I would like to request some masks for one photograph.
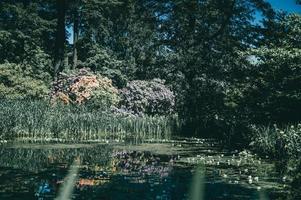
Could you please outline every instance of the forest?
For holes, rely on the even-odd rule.
[[[266,191],[259,199],[301,199],[301,6],[301,1],[294,1],[294,5],[300,12],[287,12],[276,9],[266,0],[75,0],[0,0],[0,157],[0,178],[6,176],[5,167],[22,165],[11,163],[4,157],[13,153],[9,149],[16,146],[17,153],[36,161],[49,154],[39,152],[34,158],[25,152],[23,145],[40,145],[43,150],[48,144],[63,145],[85,144],[71,155],[68,148],[68,163],[72,166],[90,162],[86,154],[79,151],[87,144],[114,144],[111,154],[117,156],[114,160],[102,162],[103,168],[110,166],[110,177],[96,187],[109,196],[87,197],[92,199],[112,197],[109,189],[101,187],[108,183],[114,189],[117,181],[115,167],[119,175],[125,173],[120,163],[127,162],[133,167],[136,159],[145,164],[139,168],[142,172],[150,159],[157,162],[153,155],[145,154],[137,150],[137,143],[147,143],[145,148],[156,149],[156,145],[172,145],[172,148],[182,148],[194,141],[198,144],[217,146],[228,151],[230,157],[224,159],[219,149],[218,162],[206,152],[204,167],[196,167],[192,180],[193,186],[205,185],[205,194],[194,192],[186,197],[162,195],[159,199],[203,199],[199,196],[205,195],[205,199],[219,199],[217,196],[207,196],[210,192],[208,182],[196,180],[195,176],[205,176],[222,162],[232,167],[231,160],[246,158],[246,162],[265,162],[271,165],[279,178],[279,187],[262,189],[267,182],[260,183],[261,178],[252,174],[249,166],[244,178],[247,185],[254,185],[254,191]],[[0,199],[6,197],[18,200],[17,192],[5,193],[8,182],[0,185]],[[194,152],[194,158],[188,158],[189,164],[180,159],[180,154],[171,160],[188,165],[203,156],[202,150]],[[136,143],[127,153],[115,152],[115,143],[120,144]],[[76,199],[85,194],[77,193],[82,184],[88,187],[87,178],[81,177],[76,190]],[[44,180],[37,194],[48,200],[48,195]],[[230,175],[223,169],[220,176],[228,181]],[[243,199],[233,195],[221,199]],[[97,147],[92,153],[99,159],[96,155],[102,148]],[[217,164],[206,169],[209,161]],[[176,177],[169,175],[171,182],[175,182]],[[141,199],[156,199],[150,195]],[[133,195],[121,199],[136,199]],[[168,172],[162,170],[160,177]],[[233,193],[241,194],[239,188]],[[81,161],[72,158],[81,156]],[[231,184],[236,184],[236,179],[231,180]],[[64,162],[61,156],[57,162]],[[253,196],[245,199],[258,199]],[[59,157],[51,154],[52,159]],[[54,191],[55,196],[61,192]],[[185,172],[177,171],[169,174]]]

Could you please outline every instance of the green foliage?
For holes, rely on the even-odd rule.
[[[260,34],[255,28],[257,26],[252,22],[254,19],[254,12],[259,11],[266,15],[272,15],[272,10],[268,3],[261,1],[245,1],[229,1],[225,2],[213,1],[184,1],[170,2],[170,12],[163,10],[163,16],[168,16],[166,20],[162,20],[162,27],[159,31],[164,35],[163,44],[168,45],[167,52],[176,53],[173,60],[166,60],[170,63],[169,71],[169,76],[173,77],[172,82],[176,88],[178,112],[184,123],[183,132],[206,137],[222,137],[242,132],[239,130],[245,122],[240,122],[243,115],[235,109],[228,107],[225,93],[232,85],[237,74],[235,69],[239,69],[241,66],[238,55],[238,51],[245,51],[248,47],[253,46]]]
[[[245,65],[245,79],[235,83],[227,90],[225,99],[228,106],[238,108],[242,113],[247,109],[252,121],[258,123],[281,122],[298,122],[300,119],[299,115],[301,106],[301,89],[297,86],[301,84],[300,72],[301,74],[301,50],[296,48],[280,47],[274,48],[260,47],[262,48],[252,49],[244,55],[251,56],[252,61]]]
[[[22,62],[26,59],[28,51],[39,48],[46,52],[47,54],[51,54],[53,46],[53,38],[55,23],[51,15],[51,7],[48,3],[38,1],[25,3],[25,1],[19,1],[13,2],[5,1],[1,1],[0,4],[0,47],[2,50],[0,53],[0,63],[3,63],[5,61],[16,63]],[[44,14],[41,10],[42,6],[49,6],[48,9],[44,9]],[[47,12],[47,16],[43,15]]]
[[[277,17],[273,20],[264,20],[264,23],[266,27],[264,33],[264,37],[261,38],[261,45],[274,45],[275,47],[279,46],[283,46],[296,48],[300,48],[301,36],[300,38],[301,28],[301,16],[298,14],[289,14],[287,15],[283,13],[277,13]]]
[[[19,138],[32,140],[39,139],[45,140],[58,139],[62,141],[71,141],[88,140],[107,139],[111,138],[116,139],[123,139],[134,136],[137,138],[142,137],[146,139],[164,138],[165,139],[169,138],[174,129],[176,117],[129,117],[127,117],[97,110],[89,109],[85,106],[59,105],[54,106],[44,101],[13,101],[1,100],[0,107],[0,137],[7,139],[15,139]]]
[[[116,86],[120,88],[124,87],[126,84],[126,77],[124,73],[120,70],[124,70],[124,64],[122,61],[118,60],[108,53],[108,51],[103,48],[96,46],[92,46],[92,49],[89,50],[87,55],[87,59],[81,64],[86,67],[87,67],[96,72],[111,79]]]
[[[300,199],[301,197],[301,192],[300,194],[301,188],[301,162],[300,160],[296,160],[298,161],[295,161],[295,166],[292,174],[293,180],[291,186],[292,186],[292,190],[290,194],[289,198],[293,200],[294,199]]]
[[[236,61],[232,67],[230,72],[232,77],[224,91],[224,102],[227,119],[233,119],[234,115],[237,122],[244,122],[244,127],[248,127],[248,124],[252,124],[287,123],[300,123],[301,91],[298,86],[301,82],[300,76],[301,70],[300,66],[301,62],[300,58],[301,52],[297,41],[299,37],[299,26],[295,23],[297,18],[301,18],[297,15],[289,15],[275,21],[273,25],[280,28],[274,31],[266,33],[264,46],[254,47],[246,51],[240,51],[238,52]],[[267,137],[261,137],[265,143],[265,147],[270,147],[269,154],[277,153],[272,149],[274,145],[268,142],[273,142],[273,140],[268,140],[269,136],[273,138],[273,134],[269,135],[272,131],[267,130],[263,131]],[[282,41],[277,44],[276,38]],[[248,135],[252,135],[248,128]],[[260,151],[264,152],[268,149],[263,149]],[[251,137],[243,137],[249,140]]]
[[[43,81],[39,79],[36,79],[31,76],[30,77],[31,72],[25,72],[22,68],[23,66],[15,64],[6,63],[0,65],[0,98],[17,99],[36,98],[40,98],[38,99],[44,98],[48,95],[49,91],[47,84]]]
[[[49,85],[52,79],[51,75],[52,71],[52,66],[51,57],[38,47],[36,48],[31,48],[29,46],[27,50],[26,48],[26,56],[21,64],[24,74],[27,74],[38,80],[42,80],[47,84]]]
[[[296,126],[292,125],[281,128],[279,128],[275,125],[271,127],[263,127],[259,128],[253,127],[253,141],[252,146],[254,146],[254,149],[261,153],[265,155],[272,156],[277,159],[290,158],[294,159],[299,157],[301,154],[301,124],[297,124]]]
[[[49,92],[49,86],[51,78],[50,72],[51,74],[52,62],[50,56],[45,52],[49,50],[50,45],[46,46],[49,42],[51,33],[51,28],[54,23],[50,20],[46,20],[38,14],[39,3],[31,3],[27,4],[23,2],[8,3],[7,1],[1,1],[0,6],[0,18],[6,20],[0,20],[0,65],[1,63],[0,72],[1,79],[0,82],[1,98],[19,99],[30,98],[44,98]]]
[[[289,125],[279,128],[276,125],[263,127],[253,127],[253,141],[251,144],[251,146],[255,152],[256,152],[261,156],[267,156],[272,158],[276,161],[276,166],[283,176],[289,175],[292,180],[291,184],[292,190],[289,199],[296,199],[300,198],[301,175],[301,163],[300,159],[301,153],[301,125],[300,123],[296,125]]]
[[[103,47],[107,47],[116,55],[117,59],[126,63],[121,71],[131,80],[136,79],[155,78],[153,77],[146,77],[148,73],[148,67],[154,63],[156,56],[156,48],[155,44],[156,40],[156,10],[158,2],[157,0],[153,1],[144,0],[140,1],[107,1],[105,2],[98,0],[83,5],[83,22],[86,30],[82,37],[86,44],[93,45],[95,43]]]

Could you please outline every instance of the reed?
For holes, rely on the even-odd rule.
[[[83,106],[73,106],[59,105],[53,106],[46,102],[42,101],[16,101],[0,100],[0,134],[2,138],[10,140],[15,139],[42,140],[48,140],[75,141],[107,139],[122,139],[125,137],[130,137],[137,136],[149,139],[153,138],[158,139],[166,139],[170,138],[171,134],[177,131],[177,127],[178,121],[176,116],[150,116],[140,117],[116,115],[108,111],[100,110],[93,110]]]
[[[276,159],[300,158],[301,152],[301,124],[300,123],[293,125],[288,125],[280,127],[277,127],[277,125],[270,126],[254,127],[253,130],[253,142],[251,143],[254,150],[255,151],[262,155],[262,154]]]

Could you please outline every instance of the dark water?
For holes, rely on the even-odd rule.
[[[54,199],[61,196],[67,193],[63,188],[70,186],[71,191],[69,191],[71,199],[138,199],[158,199],[162,200],[169,199],[191,199],[194,188],[204,188],[202,194],[205,199],[259,199],[260,195],[274,199],[285,196],[286,190],[286,185],[273,169],[273,165],[265,161],[261,161],[245,152],[230,152],[222,151],[215,143],[198,140],[179,140],[175,141],[166,141],[162,143],[148,143],[136,145],[127,145],[118,143],[100,144],[36,144],[10,144],[0,147],[0,199]],[[196,174],[197,166],[202,166],[203,180],[199,182]]]

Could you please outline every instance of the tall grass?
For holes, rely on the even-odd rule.
[[[254,135],[252,145],[253,150],[257,152],[260,156],[261,155],[267,156],[274,159],[276,168],[282,175],[284,177],[288,176],[291,181],[291,191],[288,199],[301,199],[301,135],[301,123],[294,125],[289,125],[278,127],[276,125],[268,127],[254,127],[253,131]],[[282,180],[285,181],[286,177]]]
[[[290,158],[299,159],[301,155],[301,123],[296,125],[287,125],[283,127],[278,127],[275,125],[271,126],[255,127],[253,129],[253,139],[252,146],[254,150],[261,154],[277,159],[283,159]]]
[[[148,116],[144,117],[122,116],[98,110],[91,110],[84,106],[73,106],[59,105],[53,106],[46,102],[40,101],[14,101],[0,100],[0,136],[3,139],[15,139],[19,138],[42,139],[79,140],[92,140],[104,138],[107,139],[114,137],[115,138],[122,138],[126,136],[136,137],[153,138],[169,138],[172,132],[176,131],[177,123],[177,118],[173,116],[158,116],[154,117]]]

